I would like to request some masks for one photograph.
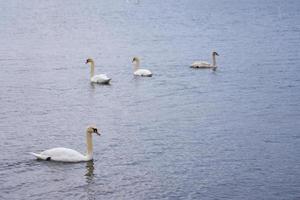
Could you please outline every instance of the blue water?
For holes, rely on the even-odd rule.
[[[300,199],[300,2],[296,0],[240,1],[236,0],[160,1],[137,0],[101,1],[0,1],[0,192],[0,199],[149,199]],[[71,164],[36,161],[28,152],[38,152],[49,148],[62,146],[85,152],[85,128],[90,124],[96,124],[102,133],[102,137],[94,137],[94,162]],[[95,60],[97,72],[105,73],[113,79],[110,86],[93,85],[89,84],[89,67],[84,64],[89,56]],[[211,50],[219,52],[217,71],[189,69],[189,65],[195,60],[210,60]],[[131,62],[133,56],[141,57],[141,65],[154,73],[153,78],[133,78]]]

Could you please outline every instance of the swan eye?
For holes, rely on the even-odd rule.
[[[98,132],[97,128],[93,128],[94,132],[94,133],[98,133]]]

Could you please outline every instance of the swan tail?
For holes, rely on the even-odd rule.
[[[38,159],[45,160],[50,160],[51,158],[51,157],[44,155],[31,152],[29,153],[34,156]]]
[[[99,83],[108,84],[110,83],[111,78],[107,78],[107,79],[100,81],[99,82]]]

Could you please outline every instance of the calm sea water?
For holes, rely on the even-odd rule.
[[[0,199],[167,199],[300,199],[300,2],[296,0],[240,1],[236,0],[162,1],[138,0],[100,1],[20,1],[0,1]],[[49,148],[63,146],[85,152],[85,128],[90,124],[96,124],[102,132],[102,137],[94,137],[94,162],[69,164],[36,161],[28,152],[38,152]],[[107,73],[113,79],[110,86],[93,85],[89,84],[89,66],[84,64],[87,57],[95,58],[97,72]],[[188,67],[193,60],[210,60],[211,50],[216,50],[220,55],[217,60],[219,68],[215,73],[210,70],[193,70]],[[155,75],[151,78],[133,78],[131,60],[133,56],[139,56],[143,67],[150,69]]]

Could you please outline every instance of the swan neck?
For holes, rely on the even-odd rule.
[[[94,75],[95,67],[94,62],[91,62],[91,66],[90,77],[92,78]]]
[[[93,155],[93,147],[92,134],[91,134],[87,132],[86,135],[87,150],[87,157],[91,159],[92,159]]]
[[[140,62],[138,61],[136,61],[133,63],[134,71],[138,70],[140,66]]]
[[[216,55],[213,54],[212,57],[212,63],[213,67],[216,67]]]

